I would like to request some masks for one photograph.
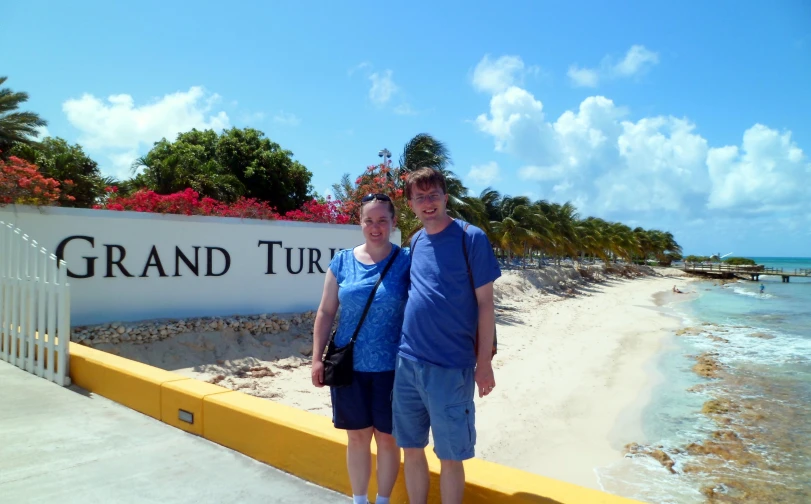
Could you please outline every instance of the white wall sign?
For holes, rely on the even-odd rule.
[[[360,226],[212,217],[168,215],[133,212],[9,205],[0,209],[0,221],[13,224],[49,251],[67,262],[71,296],[71,325],[83,325],[117,321],[134,321],[146,319],[301,311],[317,308],[323,286],[324,276],[334,252],[363,243]],[[400,243],[400,233],[396,229],[391,238],[394,243]]]

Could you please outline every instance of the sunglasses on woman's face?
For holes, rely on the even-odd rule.
[[[384,194],[378,193],[368,194],[361,199],[362,203],[366,203],[373,200],[377,200],[387,202],[391,202],[390,197]]]

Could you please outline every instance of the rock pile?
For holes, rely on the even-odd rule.
[[[179,334],[215,332],[229,329],[236,332],[245,331],[253,335],[272,334],[289,331],[292,326],[307,326],[307,330],[311,332],[316,314],[314,310],[301,313],[285,314],[265,314],[246,316],[216,317],[205,317],[176,320],[151,321],[132,323],[113,323],[71,328],[71,340],[89,346],[93,346],[105,343],[120,343],[125,342],[137,344],[149,343],[167,339]]]

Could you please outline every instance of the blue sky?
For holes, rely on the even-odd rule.
[[[101,1],[49,2],[31,0],[7,5],[0,41],[0,74],[9,76],[6,86],[31,94],[27,107],[49,120],[48,134],[81,143],[107,174],[126,176],[131,159],[147,152],[153,142],[192,128],[255,127],[288,149],[314,173],[313,187],[322,194],[345,173],[358,175],[386,146],[397,158],[405,141],[425,131],[448,143],[454,162],[453,169],[475,194],[490,185],[505,194],[575,202],[582,214],[672,231],[688,253],[811,256],[811,16],[811,5],[803,1],[619,2],[394,2],[384,7],[378,2],[140,2],[117,5]]]

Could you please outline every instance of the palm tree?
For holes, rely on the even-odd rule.
[[[452,162],[449,151],[444,143],[425,133],[420,133],[407,142],[400,157],[399,162],[400,169],[406,172],[411,172],[423,167],[429,167],[434,168],[444,173],[447,168]]]
[[[633,256],[640,254],[640,248],[636,237],[630,227],[621,223],[610,223],[607,229],[607,233],[609,250],[613,255],[616,263],[616,258],[621,258],[627,261],[631,260]]]
[[[579,216],[576,208],[570,201],[562,205],[557,203],[551,203],[544,201],[538,201],[536,205],[549,224],[549,230],[548,235],[550,239],[549,248],[559,264],[562,257],[569,255],[573,256],[577,254],[579,248],[577,231],[576,226],[579,221]]]
[[[653,240],[655,244],[654,254],[661,265],[668,265],[674,260],[678,260],[682,258],[682,248],[675,240],[674,236],[669,232],[664,232],[656,230],[650,232],[654,235]]]
[[[580,244],[582,256],[588,255],[592,257],[598,257],[607,263],[607,243],[605,235],[606,222],[598,218],[590,217],[580,221],[576,225],[576,229],[578,236],[578,241]]]
[[[466,220],[477,226],[481,223],[475,208],[471,208],[476,202],[468,196],[468,190],[454,173],[447,168],[453,163],[448,148],[443,142],[426,133],[420,133],[406,143],[399,160],[399,170],[391,176],[396,176],[402,173],[409,173],[423,167],[433,168],[443,173],[446,181],[447,194],[449,195],[448,212],[450,216]]]
[[[36,128],[47,126],[47,122],[36,114],[32,112],[17,112],[18,107],[28,100],[28,94],[24,92],[15,92],[8,88],[0,88],[0,156],[5,156],[13,144],[17,142],[25,144],[34,143],[38,133]],[[0,75],[0,87],[8,78]]]
[[[641,227],[638,227],[633,230],[633,233],[636,238],[639,245],[642,263],[644,264],[649,259],[651,254],[656,254],[658,247],[657,243],[660,242],[660,232],[656,230],[646,230]]]
[[[480,193],[478,198],[482,203],[486,212],[489,221],[500,220],[501,218],[501,194],[496,190],[488,187]]]

